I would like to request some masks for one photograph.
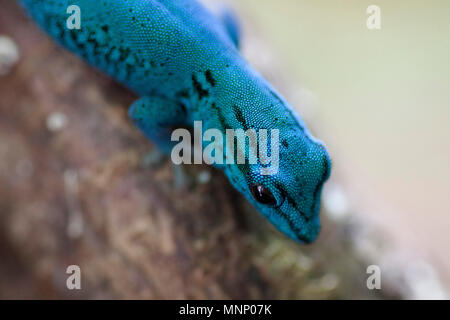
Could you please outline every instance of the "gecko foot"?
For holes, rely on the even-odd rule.
[[[141,160],[141,163],[142,167],[147,168],[149,167],[155,169],[159,168],[164,163],[166,156],[166,155],[157,148],[154,148],[154,149],[150,151],[143,156]]]

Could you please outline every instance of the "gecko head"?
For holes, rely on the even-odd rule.
[[[331,162],[327,151],[322,143],[310,137],[306,139],[300,135],[290,137],[283,137],[280,146],[280,160],[278,170],[272,174],[268,175],[261,174],[261,165],[250,165],[240,171],[243,183],[238,188],[257,209],[265,217],[280,231],[300,243],[307,244],[314,242],[320,232],[320,221],[319,216],[321,192],[324,182],[328,179],[331,169]]]

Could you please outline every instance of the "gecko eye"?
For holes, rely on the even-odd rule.
[[[250,187],[250,190],[255,200],[262,204],[269,205],[275,205],[277,202],[271,191],[267,188],[261,185],[254,185]]]

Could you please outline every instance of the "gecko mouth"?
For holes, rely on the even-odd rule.
[[[320,232],[321,227],[320,226],[320,222],[319,224],[312,226],[310,224],[310,232],[308,232],[305,234],[300,233],[298,229],[295,230],[298,232],[294,232],[296,239],[305,244],[310,244],[314,242],[317,238]]]
[[[303,243],[306,244],[311,244],[312,242],[312,240],[303,236],[299,235],[296,235],[297,239]]]

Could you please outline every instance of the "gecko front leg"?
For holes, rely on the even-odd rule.
[[[161,151],[162,151],[169,156],[174,144],[170,139],[173,126],[182,126],[186,121],[186,108],[180,103],[167,99],[159,97],[143,97],[134,102],[130,107],[129,112],[129,116],[137,127],[150,139],[157,144]]]
[[[182,125],[186,123],[186,110],[183,104],[167,99],[159,97],[143,97],[132,104],[129,110],[129,116],[137,127],[150,139],[158,145],[158,148],[146,155],[143,160],[144,164],[155,166],[161,163],[165,155],[170,155],[175,142],[171,141],[171,135],[173,127]],[[192,184],[192,178],[187,175],[179,165],[173,164],[174,168],[174,185],[177,190]]]

